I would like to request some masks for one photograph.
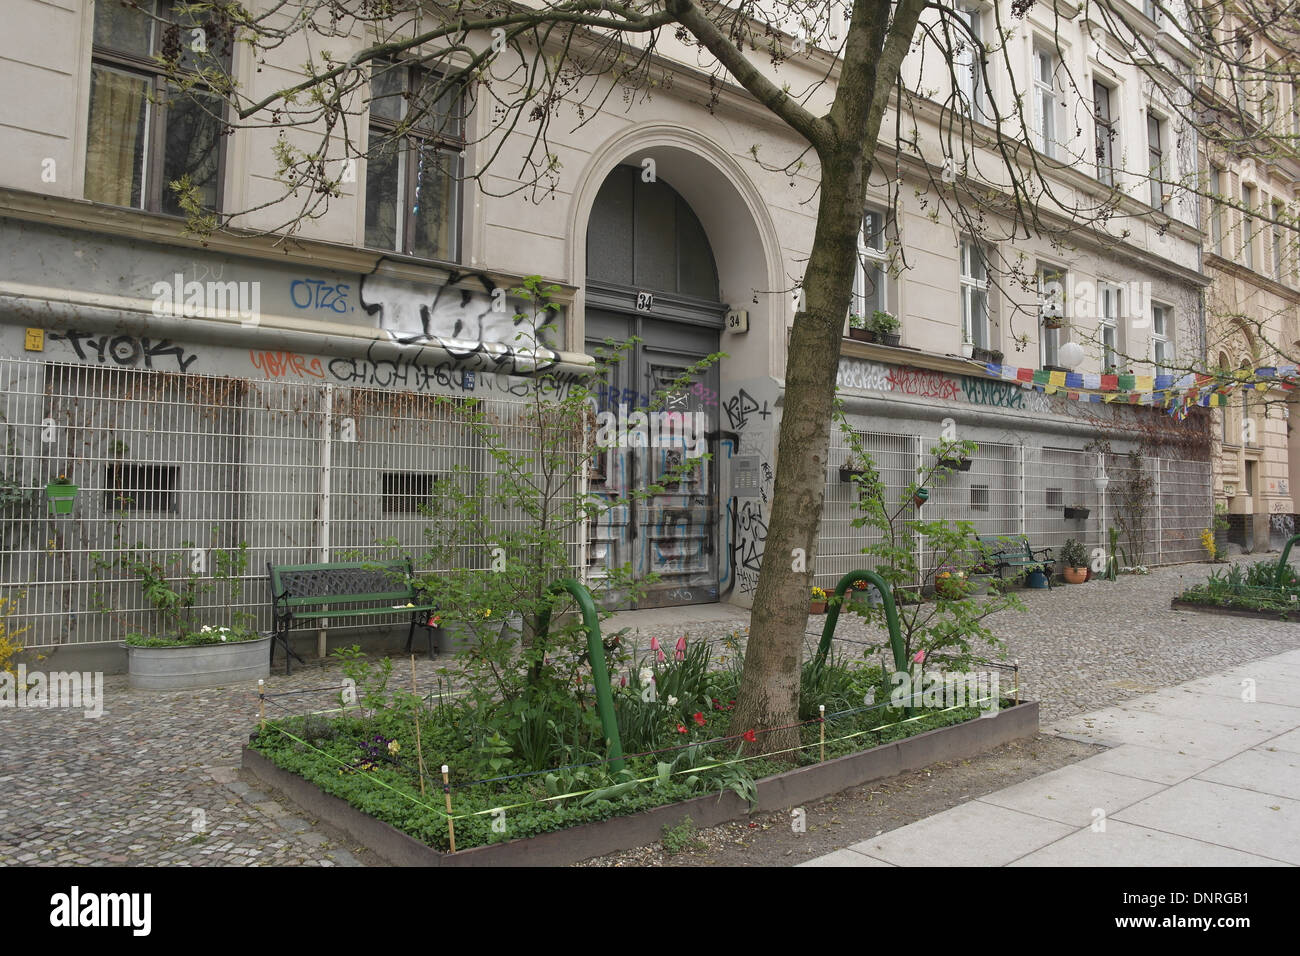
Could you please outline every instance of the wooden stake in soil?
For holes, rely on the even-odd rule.
[[[417,707],[417,711],[414,719],[420,791],[423,797],[425,794],[425,765],[423,764],[421,734],[419,721],[421,708]],[[414,654],[410,657],[411,663],[412,689],[418,700],[418,691],[416,683],[416,671]]]
[[[1014,700],[1017,705],[1020,703],[1019,698],[1019,664],[1018,659],[1014,659],[1014,669],[1013,673],[1014,677]]]
[[[264,683],[264,679],[258,679],[259,712],[260,728],[264,731],[266,726],[265,717],[265,704]]]
[[[819,705],[819,713],[820,759],[821,763],[825,761],[825,704]]]
[[[454,821],[451,816],[452,812],[452,806],[449,782],[449,766],[444,764],[441,768],[444,786],[445,801],[446,809],[448,816],[447,822],[449,833],[450,852],[454,854],[455,850]]]

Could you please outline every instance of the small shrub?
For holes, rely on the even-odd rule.
[[[698,839],[695,822],[689,817],[684,817],[677,825],[673,826],[664,825],[662,843],[666,853],[671,856],[682,852],[705,849],[704,843]]]

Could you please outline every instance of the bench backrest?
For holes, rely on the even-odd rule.
[[[324,604],[370,602],[407,603],[413,600],[412,569],[409,561],[392,562],[341,562],[278,566],[268,565],[272,598],[278,604],[288,607],[308,606]]]
[[[988,549],[990,556],[1013,554],[1022,554],[1033,557],[1027,536],[1015,534],[1005,535],[982,535],[977,537],[980,544]]]

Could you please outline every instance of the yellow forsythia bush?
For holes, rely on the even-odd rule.
[[[27,628],[14,629],[10,626],[9,619],[16,609],[17,600],[6,597],[0,597],[0,671],[8,672],[16,677],[16,658],[22,649],[22,645],[16,641],[17,635],[23,633]]]

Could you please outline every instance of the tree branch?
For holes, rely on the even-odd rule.
[[[819,151],[831,143],[830,128],[824,119],[815,116],[767,78],[752,63],[691,0],[668,0],[667,11],[707,49],[740,84],[763,105],[802,136]]]

